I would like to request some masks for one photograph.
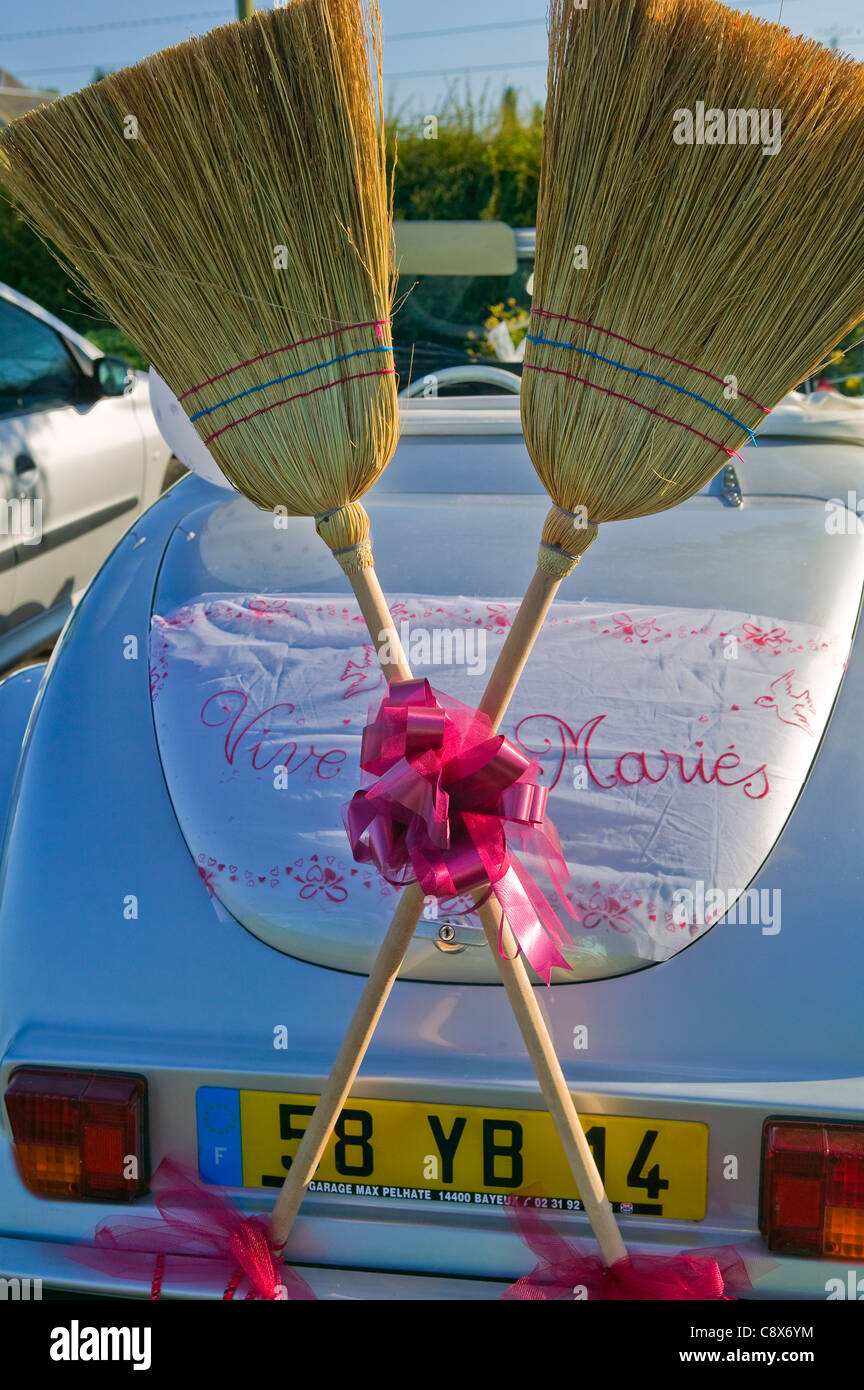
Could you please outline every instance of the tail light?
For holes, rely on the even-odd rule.
[[[792,1121],[769,1121],[764,1131],[761,1231],[769,1249],[787,1254],[864,1260],[864,1125]]]
[[[44,1197],[98,1201],[128,1201],[147,1190],[146,1081],[134,1076],[85,1071],[41,1070],[22,1066],[13,1073],[5,1097],[21,1178],[30,1191]]]

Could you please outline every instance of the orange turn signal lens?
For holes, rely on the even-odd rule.
[[[795,1255],[864,1260],[864,1125],[791,1120],[767,1122],[764,1132],[761,1232],[769,1248],[775,1251]]]
[[[30,1191],[44,1197],[112,1202],[128,1201],[146,1191],[146,1082],[139,1077],[98,1072],[66,1071],[22,1067],[13,1072],[5,1097],[21,1179]]]

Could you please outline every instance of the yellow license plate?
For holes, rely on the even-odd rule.
[[[338,1193],[361,1199],[447,1201],[464,1204],[501,1205],[509,1193],[529,1191],[534,1204],[565,1210],[580,1210],[579,1195],[560,1146],[552,1121],[547,1112],[432,1103],[357,1099],[347,1103],[309,1190]],[[614,1208],[620,1212],[701,1221],[706,1211],[708,1127],[701,1123],[586,1114],[582,1123]],[[317,1101],[315,1096],[242,1090],[234,1092],[237,1123],[232,1133],[244,1187],[280,1187]]]

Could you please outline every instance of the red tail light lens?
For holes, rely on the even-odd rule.
[[[19,1169],[24,1184],[35,1194],[46,1197],[97,1201],[128,1201],[147,1190],[146,1151],[146,1082],[138,1077],[97,1072],[42,1070],[24,1067],[13,1072],[5,1097]]]
[[[788,1254],[864,1260],[864,1125],[792,1121],[771,1121],[765,1125],[763,1160],[762,1235],[770,1249]]]

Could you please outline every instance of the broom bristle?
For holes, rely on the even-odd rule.
[[[318,526],[331,548],[356,548],[344,565],[370,562],[364,508],[344,505],[361,497],[390,460],[397,440],[398,416],[389,324],[392,295],[391,207],[383,139],[374,108],[381,95],[380,26],[375,0],[292,0],[289,4],[186,42],[13,122],[0,141],[0,175],[34,226],[54,242],[78,278],[143,352],[176,394],[229,480],[259,506],[307,516],[336,511]]]
[[[549,81],[538,216],[532,339],[526,352],[522,397],[522,424],[533,463],[556,505],[546,521],[540,566],[565,571],[596,537],[596,523],[657,513],[693,495],[719,470],[776,403],[815,368],[864,313],[864,67],[780,28],[705,0],[603,0],[580,9],[576,0],[551,0]],[[698,143],[701,101],[706,133],[727,143]],[[779,151],[765,154],[777,125],[779,110]],[[686,113],[691,112],[693,144],[677,143],[688,138]]]

